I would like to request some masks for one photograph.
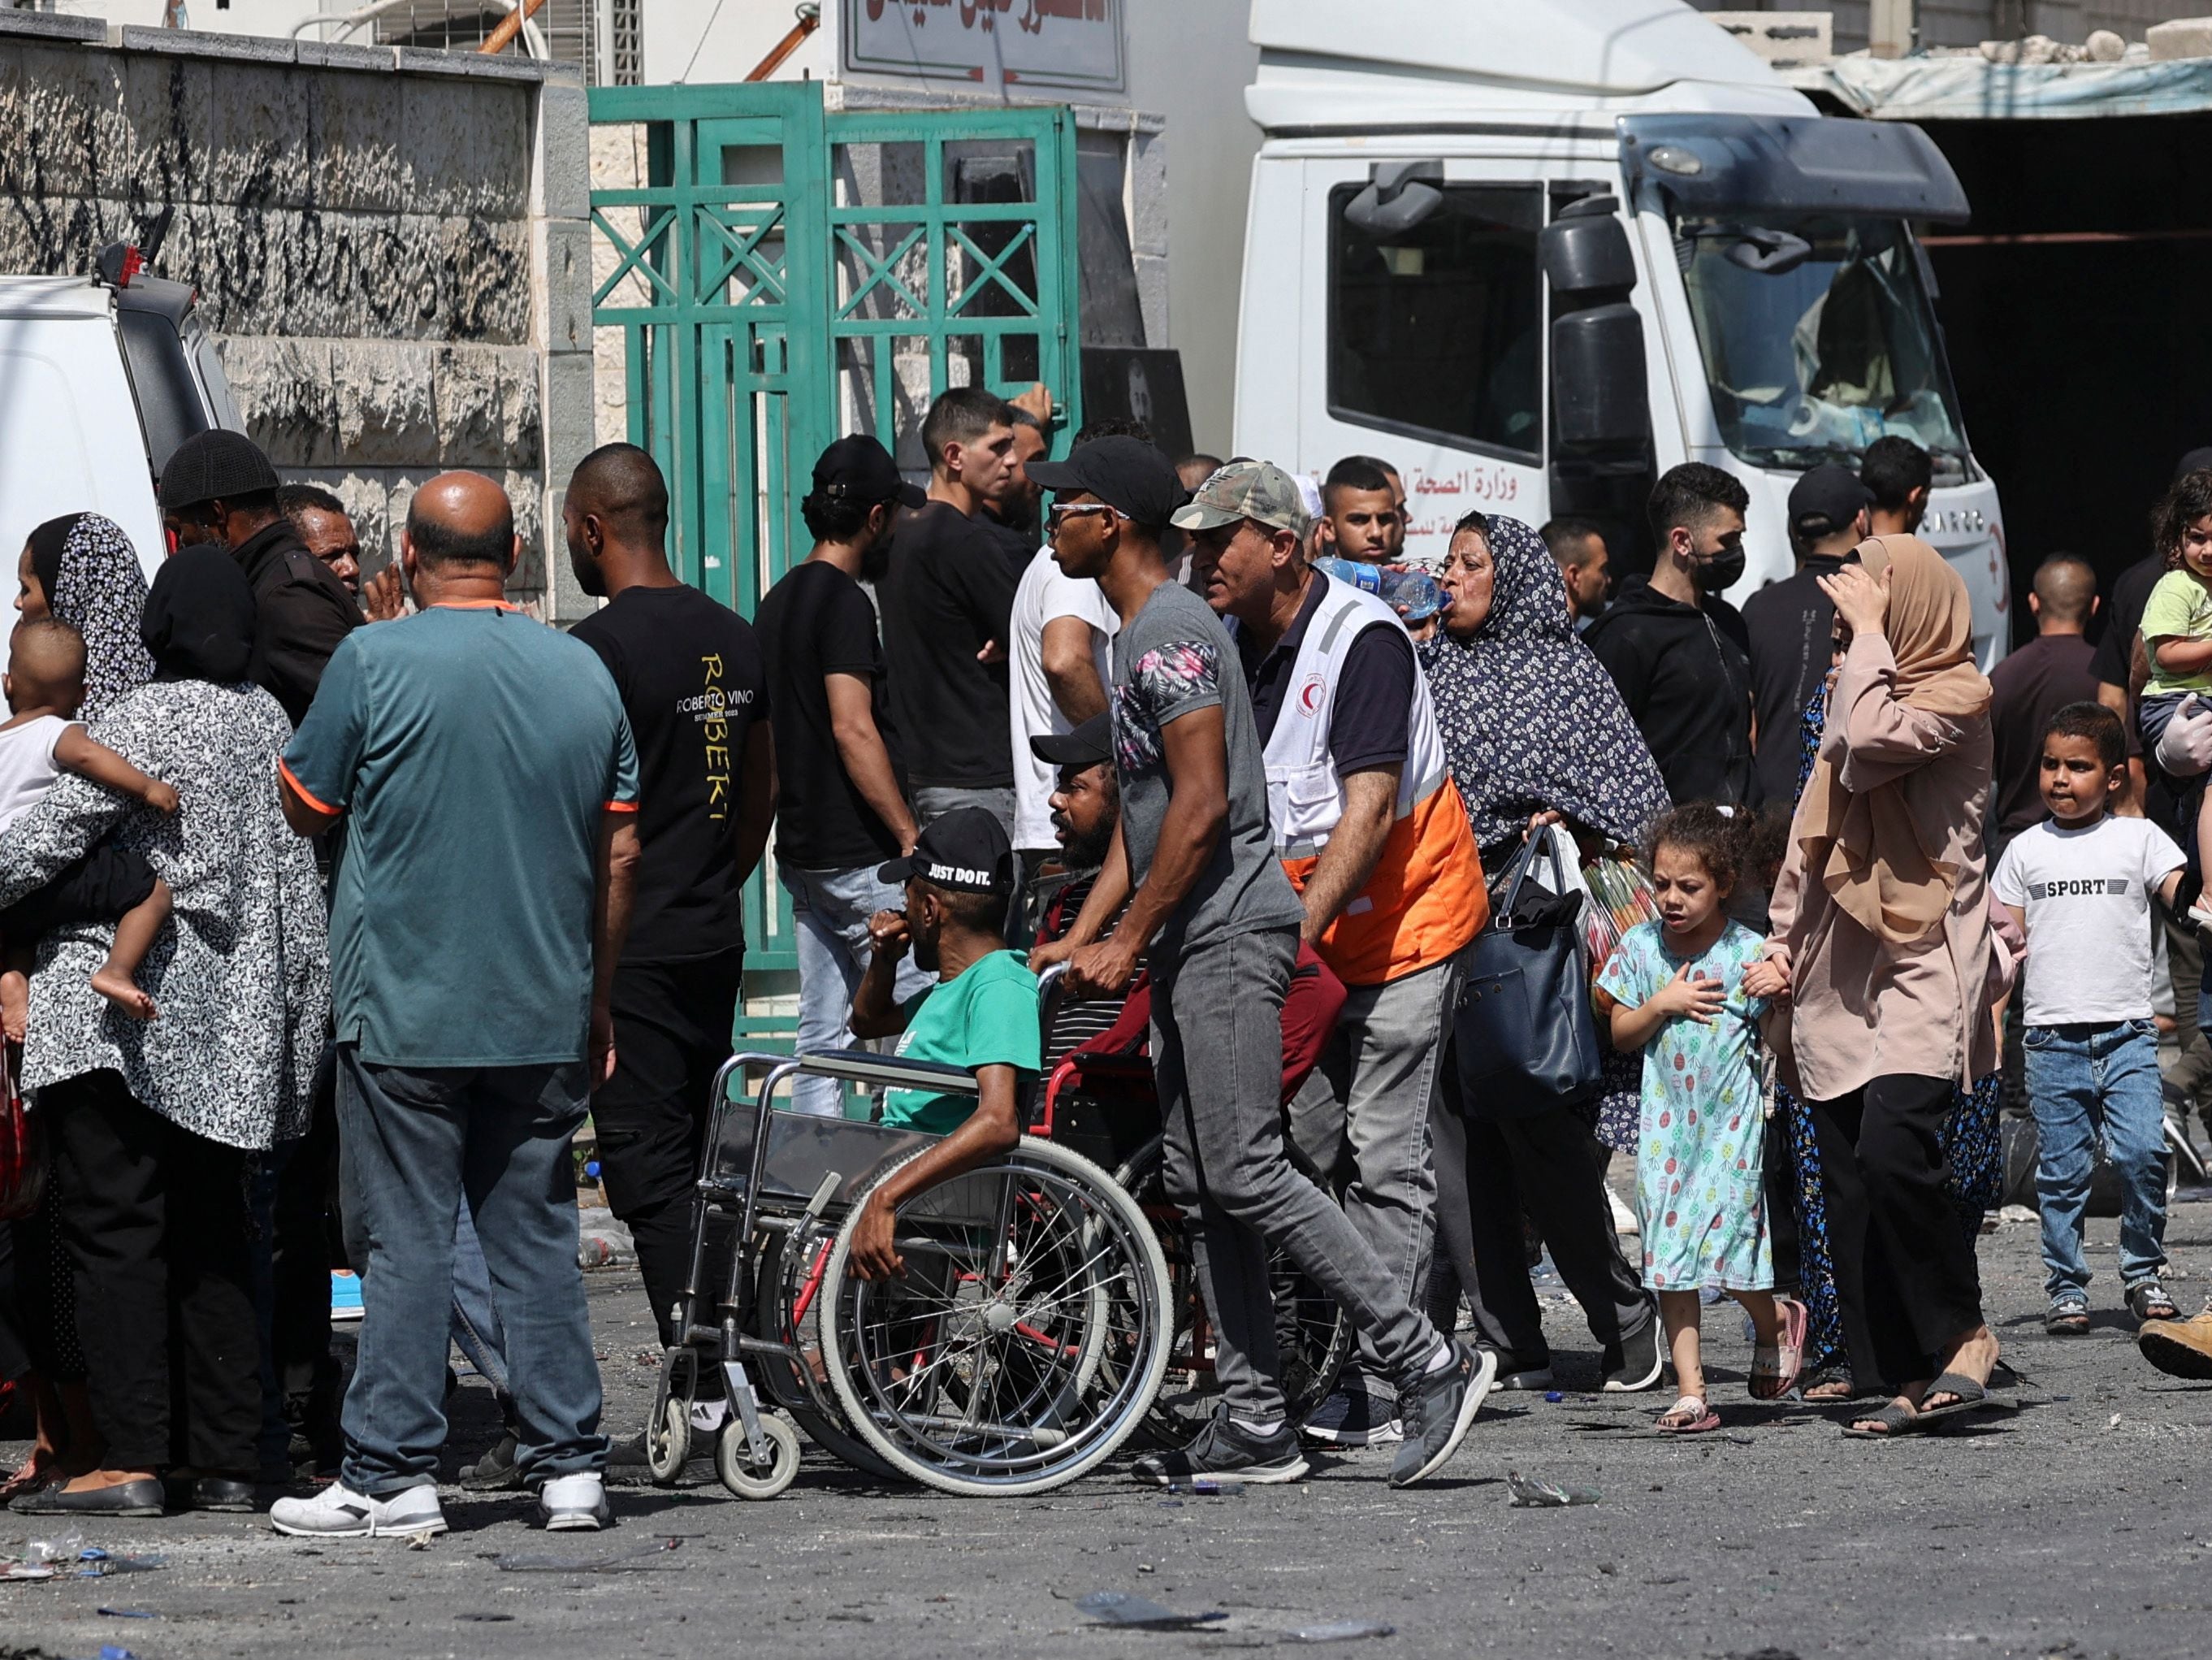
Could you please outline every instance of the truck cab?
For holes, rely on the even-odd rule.
[[[102,253],[100,273],[92,277],[0,276],[0,554],[12,565],[32,529],[47,519],[70,513],[95,511],[115,521],[130,536],[149,580],[168,551],[154,490],[161,470],[185,436],[215,427],[243,429],[212,336],[196,311],[194,291],[185,283],[145,275],[137,266],[137,250],[118,247]],[[4,660],[4,629],[0,629],[0,660]]]
[[[1960,572],[1972,597],[1977,655],[1986,668],[2008,648],[2009,588],[1996,491],[1969,447],[1933,308],[1933,282],[1911,226],[1964,219],[1967,203],[1947,161],[1916,127],[1823,118],[1741,46],[1674,0],[1598,0],[1520,7],[1498,0],[1419,0],[1351,16],[1328,0],[1253,0],[1251,30],[1262,55],[1247,106],[1265,131],[1249,196],[1236,406],[1235,447],[1318,475],[1344,454],[1374,453],[1397,465],[1407,486],[1409,554],[1440,557],[1451,526],[1469,508],[1541,522],[1570,513],[1601,523],[1620,569],[1650,569],[1643,503],[1658,471],[1688,459],[1726,468],[1747,487],[1747,571],[1732,599],[1792,571],[1784,502],[1798,475],[1825,460],[1853,466],[1875,437],[1899,433],[1930,451],[1936,476],[1922,534]]]

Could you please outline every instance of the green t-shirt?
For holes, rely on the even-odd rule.
[[[1042,1065],[1038,989],[1024,953],[1002,950],[980,958],[954,979],[928,986],[902,1005],[908,1020],[896,1052],[902,1057],[957,1066],[972,1071],[991,1064],[1007,1064],[1034,1078]],[[940,1134],[950,1134],[974,1113],[976,1098],[895,1088],[886,1091],[882,1123]]]
[[[2143,611],[2140,631],[2150,659],[2150,675],[2145,690],[2151,694],[2212,690],[2212,672],[2187,676],[2169,675],[2159,668],[2152,647],[2157,641],[2176,638],[2200,640],[2212,635],[2212,589],[2186,569],[2168,571],[2154,587]]]

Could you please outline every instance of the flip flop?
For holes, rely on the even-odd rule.
[[[1942,1392],[1960,1397],[1950,1402],[1936,1408],[1923,1408],[1913,1414],[1916,1425],[1923,1426],[1950,1419],[1984,1411],[2016,1411],[2015,1402],[1991,1399],[1985,1386],[1960,1373],[1946,1371],[1932,1382],[1922,1397]]]
[[[1863,1412],[1854,1412],[1839,1432],[1846,1438],[1881,1440],[1893,1440],[1914,1432],[1922,1414],[1893,1401]],[[1881,1429],[1863,1429],[1856,1426],[1861,1423],[1875,1423],[1884,1426]]]
[[[1793,1298],[1777,1298],[1777,1305],[1783,1319],[1783,1330],[1776,1354],[1775,1368],[1771,1373],[1760,1375],[1756,1357],[1768,1351],[1756,1350],[1753,1374],[1747,1383],[1748,1394],[1757,1401],[1781,1400],[1799,1386],[1802,1370],[1803,1350],[1810,1315],[1805,1304]]]
[[[1721,1426],[1721,1420],[1701,1396],[1686,1395],[1680,1398],[1656,1422],[1655,1426],[1659,1433],[1674,1435],[1703,1433],[1717,1430]],[[1690,1421],[1670,1423],[1666,1420],[1679,1416],[1688,1418]],[[1686,1410],[1693,1408],[1696,1413],[1692,1415]]]

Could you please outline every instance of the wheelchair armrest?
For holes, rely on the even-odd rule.
[[[981,1086],[974,1074],[961,1067],[939,1062],[889,1056],[866,1050],[830,1050],[796,1057],[798,1070],[808,1075],[834,1078],[851,1082],[933,1091],[943,1094],[979,1095]]]

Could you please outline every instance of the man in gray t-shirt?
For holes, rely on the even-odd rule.
[[[1130,878],[1139,883],[1152,869],[1173,793],[1163,732],[1186,714],[1218,707],[1225,745],[1227,815],[1206,866],[1157,937],[1155,955],[1176,958],[1234,934],[1267,928],[1298,927],[1304,909],[1273,852],[1263,767],[1248,692],[1226,630],[1209,605],[1172,581],[1156,587],[1116,637],[1113,652],[1112,737],[1121,796],[1122,832]]]
[[[1331,1199],[1290,1164],[1281,1125],[1279,1013],[1297,947],[1303,908],[1273,854],[1262,765],[1247,692],[1226,633],[1208,606],[1172,581],[1158,537],[1187,495],[1164,456],[1147,443],[1118,436],[1082,445],[1065,464],[1031,463],[1031,480],[1058,495],[1048,522],[1062,571],[1095,580],[1122,622],[1115,646],[1112,736],[1121,795],[1121,822],[1106,864],[1068,934],[1030,953],[1036,970],[1065,959],[1073,995],[1120,996],[1147,949],[1153,986],[1152,1056],[1162,1116],[1167,1190],[1179,1207],[1213,1327],[1223,1410],[1187,1447],[1139,1460],[1133,1474],[1161,1485],[1202,1478],[1285,1483],[1308,1469],[1280,1384],[1267,1255],[1278,1245],[1347,1310],[1398,1377],[1405,1438],[1393,1463],[1394,1486],[1424,1479],[1456,1451],[1493,1377],[1495,1363],[1439,1333],[1409,1302],[1377,1255]]]

